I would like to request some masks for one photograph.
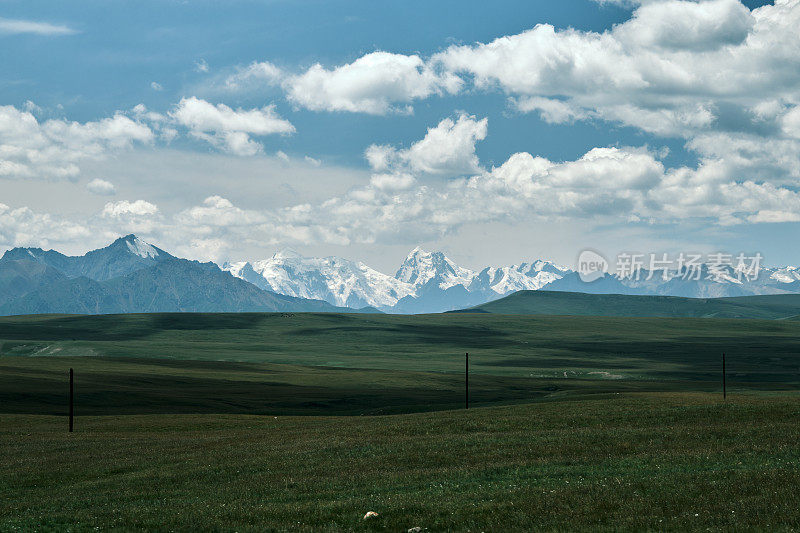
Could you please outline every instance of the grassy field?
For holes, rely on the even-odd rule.
[[[500,376],[545,378],[620,379],[697,382],[718,381],[721,352],[727,353],[731,381],[736,383],[797,385],[800,374],[800,321],[721,319],[512,316],[480,314],[455,314],[404,316],[316,314],[155,314],[137,315],[0,317],[0,356],[97,356],[207,360],[425,372],[462,372],[464,353],[470,351],[472,372]]]
[[[800,428],[800,398],[795,395],[733,395],[724,405],[718,395],[679,393],[600,395],[590,399],[379,417],[286,417],[234,415],[153,415],[79,418],[75,434],[66,434],[64,417],[0,415],[0,530],[82,530],[105,529],[196,530],[403,531],[418,526],[432,531],[635,530],[797,530],[800,526]],[[367,523],[361,517],[370,509],[380,515]]]
[[[0,324],[0,531],[125,529],[196,530],[405,531],[416,526],[434,531],[800,529],[800,394],[800,321],[468,315],[461,314],[414,316],[297,314],[155,315],[6,317]],[[76,433],[67,434],[67,369],[76,371]],[[720,392],[720,353],[727,352],[729,399],[723,403]],[[464,410],[463,353],[470,351],[470,410]],[[381,516],[367,523],[360,518],[371,509]]]

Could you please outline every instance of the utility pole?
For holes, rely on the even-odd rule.
[[[70,368],[69,373],[69,432],[73,432],[74,398],[74,387],[73,370],[74,369]]]
[[[469,355],[467,352],[465,355],[465,408],[468,409],[469,407]]]

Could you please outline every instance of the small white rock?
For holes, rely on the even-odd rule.
[[[372,511],[368,511],[364,516],[363,519],[366,520],[377,518],[379,516],[377,512]]]
[[[407,533],[420,533],[423,531],[422,527],[418,526],[414,527],[413,527],[407,530]]]

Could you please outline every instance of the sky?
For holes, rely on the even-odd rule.
[[[0,0],[0,250],[32,245],[78,255],[132,232],[178,256],[219,262],[262,259],[285,247],[310,256],[339,255],[391,273],[414,246],[440,251],[471,269],[547,258],[570,266],[587,247],[606,253],[759,252],[770,266],[800,263],[800,77],[800,2],[789,0],[772,3],[725,0],[420,2],[265,0],[257,1],[89,0],[78,2]]]

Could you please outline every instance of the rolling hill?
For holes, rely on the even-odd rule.
[[[526,315],[561,315],[627,317],[669,317],[779,319],[793,318],[800,315],[800,295],[792,294],[719,298],[692,298],[664,296],[613,294],[594,294],[553,291],[519,291],[504,298],[456,312]]]

